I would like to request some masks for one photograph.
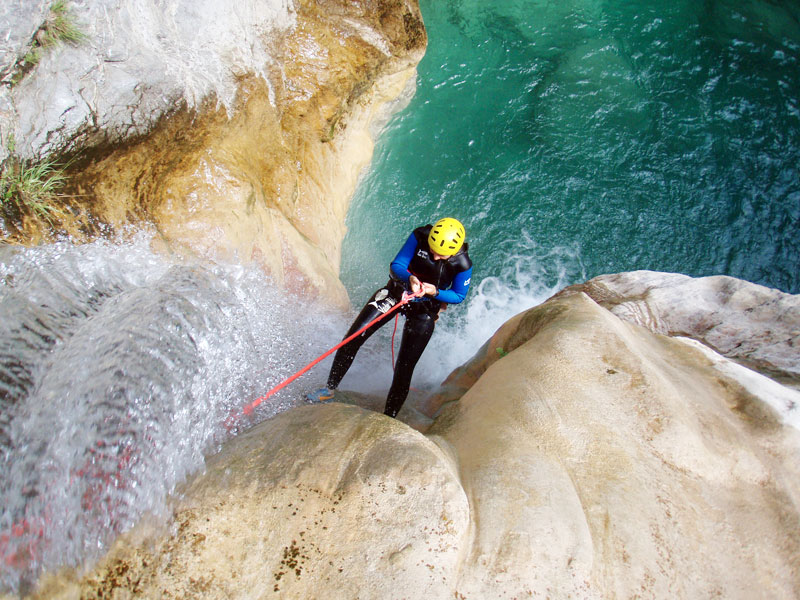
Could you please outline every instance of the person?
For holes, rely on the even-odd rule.
[[[396,305],[407,291],[424,294],[398,309],[406,317],[393,378],[387,397],[384,414],[395,418],[407,398],[414,369],[432,335],[440,312],[449,304],[457,304],[463,301],[470,287],[472,268],[464,226],[457,220],[448,216],[430,224],[414,229],[390,265],[390,279],[386,285],[374,293],[358,315],[343,339],[348,337]],[[371,326],[336,352],[327,382],[327,386],[309,395],[311,401],[329,401],[353,362],[357,353],[366,340],[390,319],[384,319]]]

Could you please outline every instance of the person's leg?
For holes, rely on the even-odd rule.
[[[408,316],[404,328],[393,379],[387,398],[384,414],[395,418],[407,398],[414,369],[434,331],[436,318],[426,313]]]
[[[357,337],[337,351],[327,381],[327,387],[331,390],[336,389],[351,366],[358,351],[367,339],[384,324],[389,320],[385,319],[368,328]],[[376,292],[370,300],[363,308],[343,338],[345,339],[382,314],[386,313],[397,301],[390,297],[384,288]]]

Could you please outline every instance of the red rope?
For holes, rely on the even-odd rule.
[[[399,318],[399,314],[395,315],[395,320],[393,333],[391,339],[391,355],[392,365],[393,371],[395,368],[394,344],[394,342],[398,324]]]
[[[12,524],[8,532],[0,533],[0,563],[10,567],[27,564],[27,560],[35,558],[39,545],[43,541],[46,521],[24,518]],[[261,403],[298,378],[331,354],[358,336],[371,326],[414,299],[423,296],[422,290],[415,294],[404,293],[402,299],[385,313],[380,315],[294,374],[281,382],[262,396],[244,406],[241,413],[232,413],[223,424],[230,430],[242,415],[250,415]],[[89,510],[92,506],[92,495],[101,491],[96,484],[87,490],[82,499],[89,506],[83,506]],[[13,547],[15,540],[27,534],[32,534],[35,538],[14,551]],[[123,464],[128,462],[132,457],[123,454],[120,462],[118,474],[122,472]],[[76,472],[79,477],[98,476],[83,469]],[[113,476],[100,473],[106,486],[111,483]]]
[[[404,293],[402,299],[385,313],[380,315],[365,325],[357,331],[343,340],[338,344],[312,361],[300,370],[271,389],[265,394],[246,405],[239,414],[234,413],[226,420],[225,424],[226,428],[231,429],[235,422],[243,415],[251,415],[258,406],[264,401],[304,374],[317,364],[337,350],[357,337],[372,325],[383,319],[413,299],[421,297],[423,293],[421,289],[420,291],[414,294]]]
[[[13,524],[7,532],[0,533],[0,563],[11,567],[26,564],[29,559],[34,559],[44,538],[45,527],[49,520],[23,518]],[[415,294],[404,293],[402,299],[385,313],[380,315],[297,372],[274,387],[265,394],[245,406],[241,413],[232,413],[223,425],[230,430],[242,415],[250,415],[264,401],[304,374],[321,361],[365,331],[365,330],[412,300],[423,295],[422,291]],[[94,487],[90,487],[83,496],[84,509],[92,509],[92,496],[96,493],[99,497],[100,489],[97,483]],[[102,477],[107,487],[112,481],[114,476],[108,474],[96,474],[81,468],[76,474],[81,477]],[[35,537],[15,551],[13,547],[16,540],[27,534],[31,534]],[[128,454],[123,454],[119,461],[117,477],[132,457]],[[102,442],[97,442],[100,447]],[[392,354],[394,336],[392,342]],[[394,354],[392,358],[394,364]]]

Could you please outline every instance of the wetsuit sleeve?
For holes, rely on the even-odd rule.
[[[470,268],[457,274],[450,289],[444,290],[440,290],[434,298],[442,302],[454,304],[460,303],[464,300],[469,289],[471,280],[472,268]]]
[[[409,237],[392,262],[390,266],[391,272],[399,279],[408,285],[410,274],[408,268],[417,248],[417,241],[413,232]]]

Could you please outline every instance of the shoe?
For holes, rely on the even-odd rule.
[[[314,403],[325,403],[333,400],[334,396],[334,392],[326,387],[324,387],[306,394],[306,398],[309,402]]]

